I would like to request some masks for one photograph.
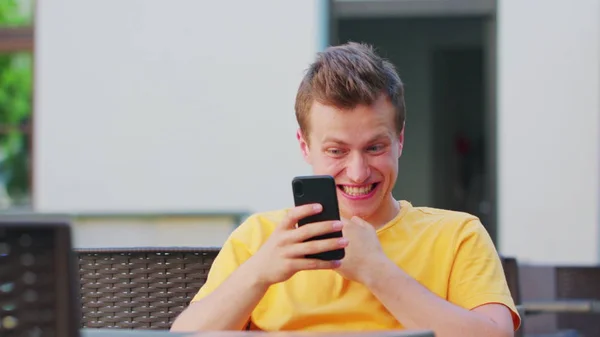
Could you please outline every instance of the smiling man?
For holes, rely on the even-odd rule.
[[[302,155],[316,174],[333,176],[336,181],[342,221],[315,223],[296,228],[297,220],[322,210],[318,204],[255,214],[237,228],[224,244],[211,269],[207,281],[173,325],[172,331],[227,330],[250,329],[272,331],[287,330],[345,331],[352,330],[433,329],[437,336],[476,336],[499,337],[512,336],[520,321],[505,279],[499,256],[488,234],[478,219],[470,214],[424,207],[413,207],[409,202],[395,200],[392,191],[398,175],[398,160],[402,153],[404,140],[405,110],[403,85],[392,64],[379,57],[370,46],[354,43],[332,47],[319,54],[300,84],[295,106],[299,128],[297,135]],[[344,247],[347,253],[342,261],[326,261],[307,259],[305,255],[332,250]],[[341,230],[344,238],[306,241],[310,237]]]

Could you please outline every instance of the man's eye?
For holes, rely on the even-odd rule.
[[[343,151],[341,149],[337,149],[333,148],[334,149],[329,149],[328,148],[327,153],[334,156],[338,156],[343,154]]]
[[[384,148],[384,146],[382,145],[373,145],[375,146],[370,146],[367,150],[369,151],[367,152],[376,153],[382,151]]]

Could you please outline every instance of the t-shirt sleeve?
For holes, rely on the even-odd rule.
[[[205,283],[199,290],[197,294],[192,298],[191,302],[197,301],[203,298],[212,292],[226,280],[240,265],[250,258],[251,254],[246,245],[235,237],[234,232],[225,242],[214,260],[207,277],[207,281]]]
[[[465,224],[459,237],[449,284],[448,297],[449,301],[469,310],[488,303],[501,303],[510,309],[515,330],[520,326],[521,320],[516,308],[507,283],[499,255],[488,233],[479,220],[472,220]]]

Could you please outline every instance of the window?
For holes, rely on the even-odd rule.
[[[0,5],[0,209],[30,207],[31,194],[32,190],[31,177],[32,102],[33,82],[33,0],[1,0]]]

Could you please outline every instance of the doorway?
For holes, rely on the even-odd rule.
[[[399,176],[394,192],[395,198],[409,200],[414,206],[426,206],[466,211],[479,217],[496,243],[496,222],[494,217],[495,197],[494,142],[494,131],[488,126],[496,124],[491,94],[493,78],[489,55],[490,41],[490,16],[480,15],[476,16],[462,16],[338,17],[335,29],[338,44],[352,41],[369,43],[375,47],[379,54],[388,59],[395,65],[404,84],[407,114],[404,151],[399,163]]]
[[[435,207],[467,212],[479,217],[484,224],[490,224],[489,211],[487,159],[487,138],[485,134],[485,102],[484,51],[482,47],[468,47],[464,48],[445,48],[433,51],[432,60],[432,74],[433,92],[431,97],[433,106],[433,168],[432,172],[434,185],[433,200]],[[487,229],[493,232],[493,227]]]

